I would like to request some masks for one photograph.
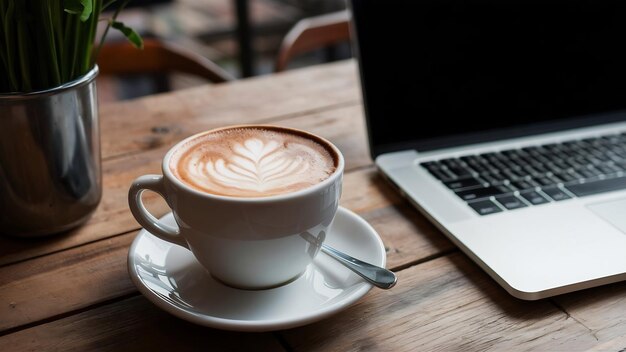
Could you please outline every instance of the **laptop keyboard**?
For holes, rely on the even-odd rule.
[[[626,189],[626,133],[604,136],[501,151],[425,162],[420,164],[455,193],[480,215],[486,215],[500,212],[504,210],[512,210],[622,189]]]

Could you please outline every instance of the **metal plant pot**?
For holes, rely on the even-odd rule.
[[[99,71],[96,66],[90,72],[74,81],[52,89],[24,94],[0,94],[0,234],[28,237],[47,235],[65,231],[86,221],[99,203],[102,191],[99,130],[95,79]]]

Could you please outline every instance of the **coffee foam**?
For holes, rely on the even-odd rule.
[[[312,186],[326,179],[335,171],[337,158],[325,147],[311,137],[307,137],[277,129],[254,127],[242,127],[217,131],[199,136],[179,147],[173,154],[168,167],[176,177],[192,188],[212,194],[241,197],[263,197],[292,192]]]

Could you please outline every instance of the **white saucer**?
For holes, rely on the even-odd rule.
[[[130,247],[128,259],[128,269],[132,280],[142,294],[159,307],[178,317],[198,324],[221,329],[243,331],[266,331],[292,328],[323,319],[346,308],[367,293],[372,286],[325,254],[320,252],[313,263],[300,278],[286,285],[272,289],[251,291],[232,288],[217,282],[206,272],[187,249],[158,239],[144,229],[140,231]],[[340,207],[326,238],[326,244],[362,260],[384,267],[386,262],[385,248],[376,231],[363,219],[347,209]],[[164,222],[174,224],[173,216],[170,212],[162,218]]]

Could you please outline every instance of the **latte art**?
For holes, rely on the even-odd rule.
[[[312,186],[326,179],[335,169],[335,160],[327,148],[315,141],[305,137],[276,130],[255,128],[250,127],[222,130],[200,136],[181,148],[179,152],[174,154],[170,163],[170,168],[177,177],[189,186],[209,193],[232,196],[259,197],[291,192]]]
[[[257,139],[250,139],[241,144],[236,143],[233,147],[233,154],[230,160],[219,159],[203,161],[199,154],[190,161],[197,167],[189,172],[195,183],[204,183],[208,180],[212,180],[226,186],[260,192],[276,189],[288,184],[300,181],[303,173],[309,171],[309,165],[302,156],[302,154],[311,152],[301,145],[291,144],[284,148],[277,142],[272,140],[267,142]]]

